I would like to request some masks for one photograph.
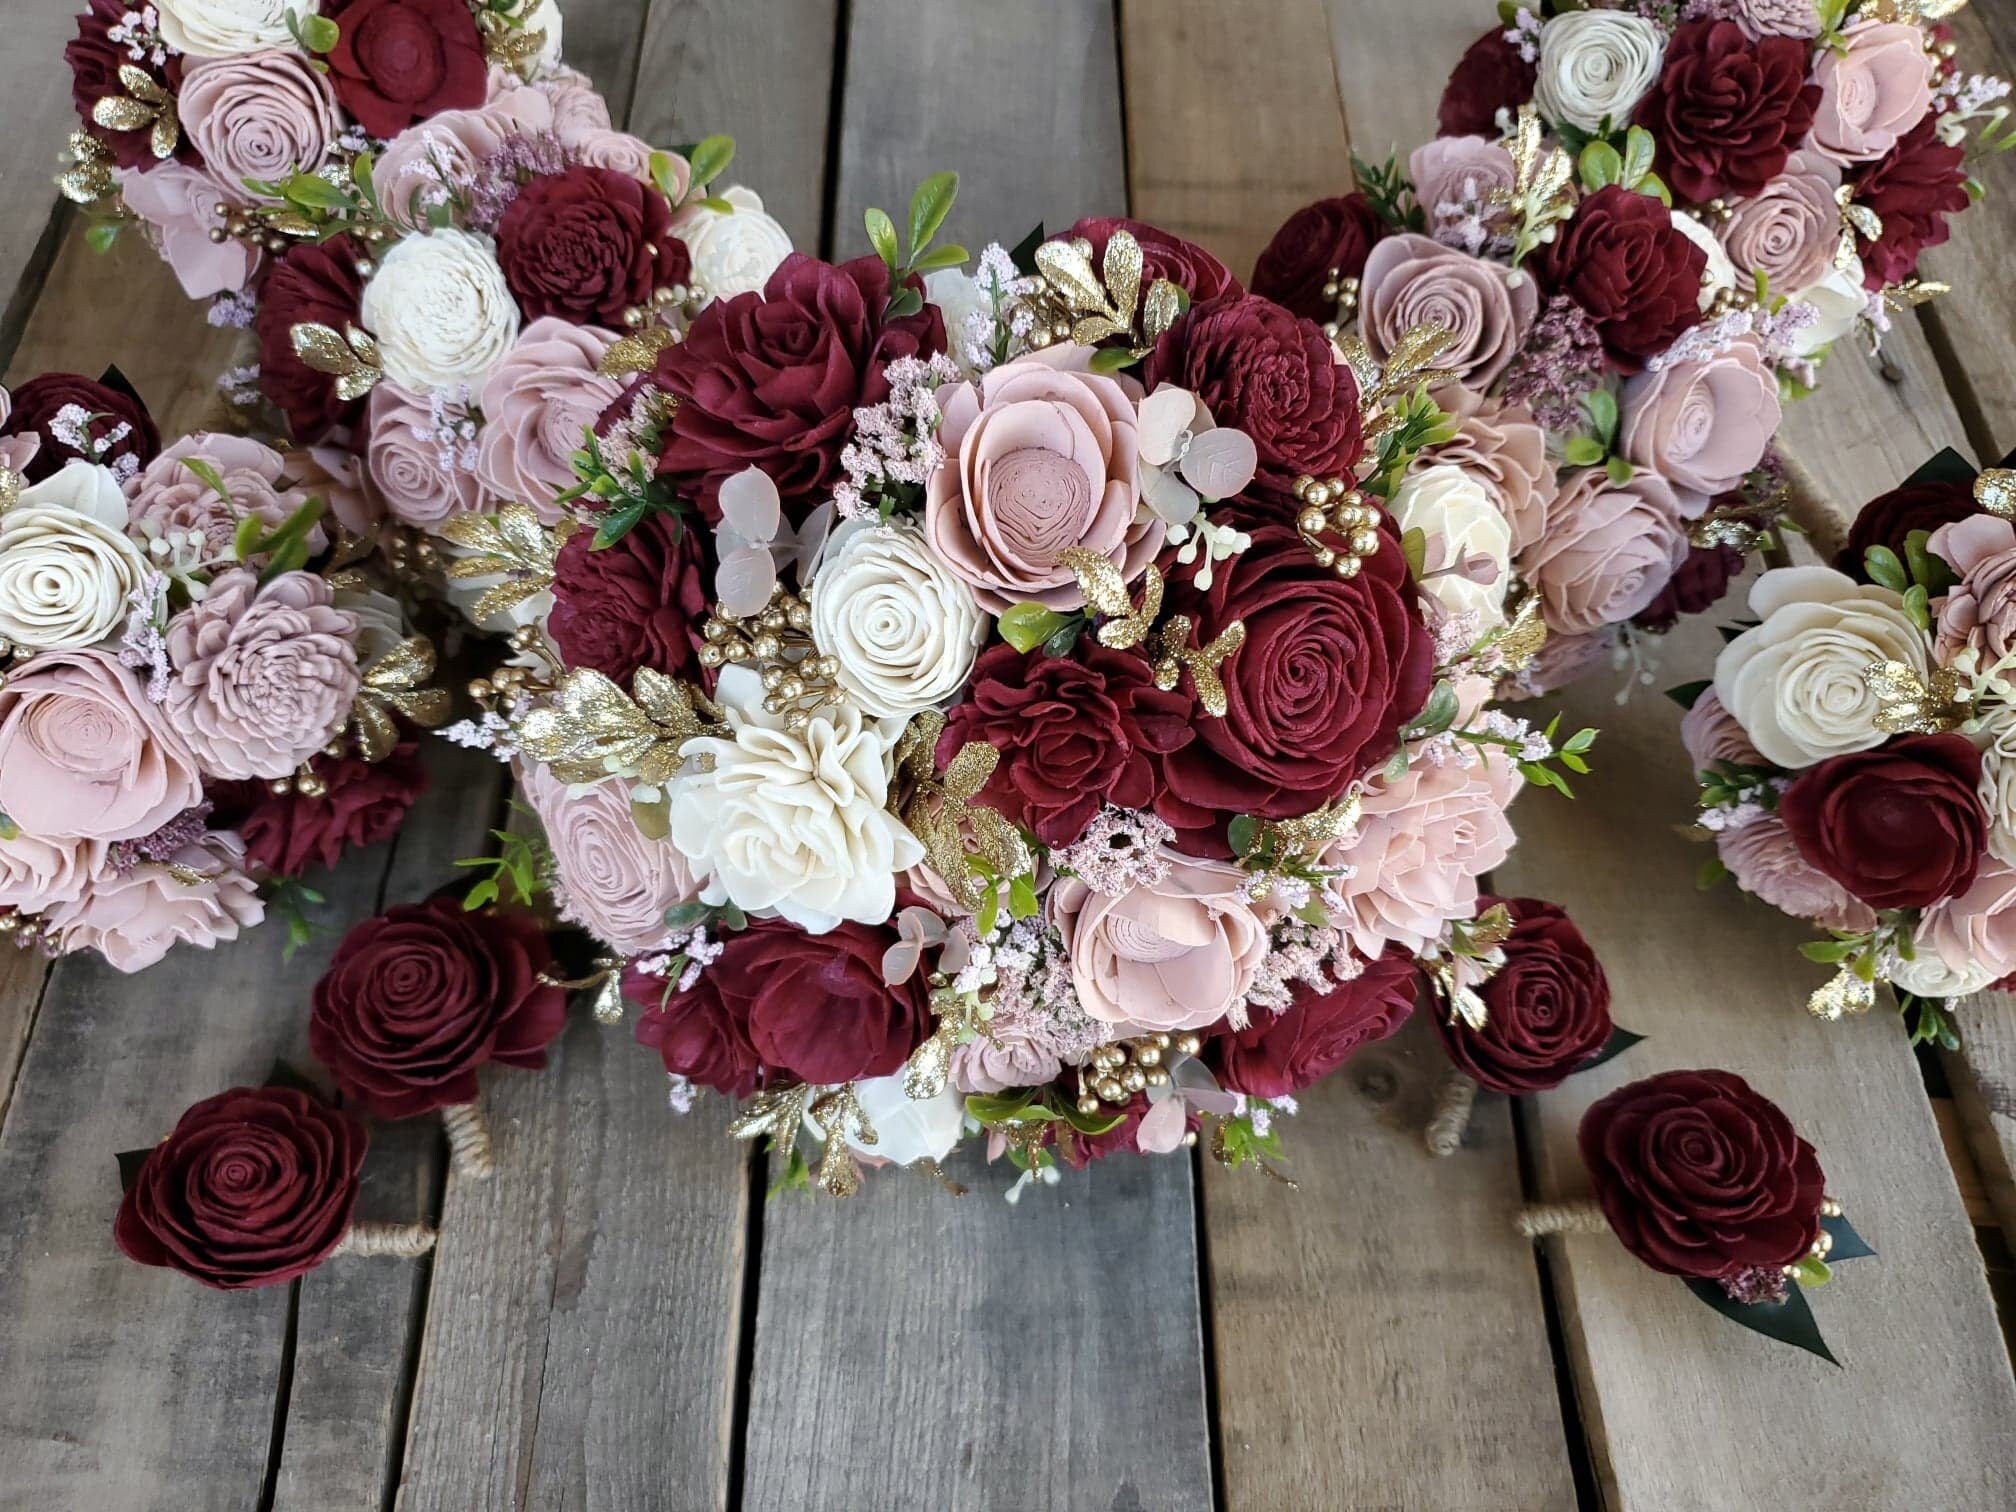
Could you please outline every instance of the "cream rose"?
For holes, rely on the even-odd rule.
[[[759,675],[744,665],[723,669],[716,694],[726,709],[731,734],[690,739],[681,750],[687,765],[671,784],[671,838],[702,882],[701,900],[713,904],[732,902],[749,913],[775,914],[813,933],[824,933],[846,920],[879,925],[895,908],[895,874],[923,860],[925,847],[888,810],[889,754],[904,725],[902,720],[868,721],[851,702],[817,711],[801,731],[786,731],[783,717],[765,712]]]
[[[1635,106],[1659,78],[1666,35],[1656,23],[1639,15],[1610,10],[1578,10],[1555,16],[1541,26],[1534,101],[1547,122],[1565,122],[1596,132],[1606,120],[1617,129],[1627,124]]]
[[[1708,260],[1703,272],[1699,306],[1704,311],[1708,310],[1719,296],[1732,290],[1736,282],[1736,270],[1731,258],[1721,242],[1700,220],[1685,211],[1675,210],[1670,213],[1673,226],[1703,250]]]
[[[1813,307],[1818,317],[1798,333],[1792,344],[1796,356],[1812,356],[1853,331],[1868,309],[1869,296],[1864,286],[1864,272],[1859,258],[1851,258],[1847,267],[1832,267],[1822,279],[1791,296],[1792,301]]]
[[[362,295],[361,322],[377,338],[387,378],[415,394],[462,387],[479,388],[510,351],[519,334],[519,313],[488,237],[451,228],[400,240],[384,256]]]
[[[1752,587],[1749,606],[1762,623],[1729,642],[1717,657],[1714,692],[1767,761],[1795,771],[1836,755],[1875,748],[1889,737],[1875,723],[1879,703],[1863,675],[1872,662],[1896,659],[1923,676],[1928,672],[1929,641],[1904,612],[1899,594],[1875,585],[1865,585],[1826,567],[1804,566],[1766,571]]]
[[[856,1155],[905,1167],[920,1161],[941,1161],[948,1157],[959,1140],[964,1120],[964,1096],[951,1084],[932,1099],[912,1099],[905,1090],[905,1075],[901,1072],[852,1084],[863,1121],[876,1137],[872,1144],[865,1142],[851,1122],[841,1132],[846,1144]],[[826,1134],[807,1110],[804,1127],[816,1138],[823,1140]]]
[[[813,639],[822,652],[837,658],[839,683],[871,716],[905,718],[952,698],[966,681],[989,624],[966,585],[951,573],[912,530],[863,522],[845,527],[835,536],[809,592]]]
[[[319,0],[153,0],[158,16],[160,35],[170,48],[197,58],[227,57],[270,48],[286,48],[294,45],[289,21],[319,13]]]
[[[789,235],[779,223],[764,211],[760,196],[743,186],[733,186],[712,195],[732,205],[732,212],[720,212],[695,203],[673,217],[672,232],[686,244],[692,261],[692,277],[709,298],[728,298],[742,293],[761,292],[774,270],[794,250]]]
[[[74,460],[53,478],[24,491],[20,502],[0,516],[0,639],[22,648],[49,650],[89,646],[109,637],[123,624],[128,612],[127,597],[143,583],[148,571],[142,551],[124,534],[125,504],[118,485],[105,468]],[[69,498],[84,508],[51,501]]]
[[[1419,527],[1429,541],[1428,560],[1434,570],[1420,587],[1453,616],[1477,614],[1480,634],[1503,623],[1511,550],[1511,526],[1480,481],[1460,467],[1444,464],[1411,474],[1394,493],[1388,510],[1401,534]],[[1475,577],[1464,571],[1467,559],[1484,556],[1491,566]]]

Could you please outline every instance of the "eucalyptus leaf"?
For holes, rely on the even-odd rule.
[[[1839,1367],[1840,1363],[1827,1348],[1801,1287],[1789,1286],[1783,1302],[1742,1303],[1731,1298],[1718,1282],[1688,1277],[1685,1284],[1694,1295],[1724,1316],[1766,1337],[1801,1348]]]

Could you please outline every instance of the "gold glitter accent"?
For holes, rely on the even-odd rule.
[[[1894,312],[1902,312],[1930,302],[1951,292],[1951,285],[1940,281],[1914,277],[1899,284],[1886,285],[1882,291],[1882,297],[1887,308]]]
[[[647,667],[638,669],[633,680],[634,700],[603,673],[581,667],[563,676],[550,703],[527,713],[517,731],[523,748],[568,783],[594,783],[616,772],[634,773],[641,781],[657,787],[669,782],[681,766],[680,748],[690,739],[721,732],[720,712],[699,690]]]
[[[1841,220],[1841,231],[1834,258],[1835,265],[1838,270],[1853,276],[1859,265],[1857,238],[1873,244],[1883,236],[1883,224],[1880,217],[1871,209],[1854,201],[1855,184],[1845,182],[1837,189],[1835,197]]]
[[[1158,631],[1153,627],[1163,605],[1164,585],[1159,569],[1150,564],[1143,573],[1143,601],[1137,611],[1120,571],[1109,559],[1082,547],[1069,547],[1058,558],[1073,570],[1089,608],[1105,617],[1096,634],[1100,643],[1119,650],[1143,646],[1154,665],[1155,684],[1164,691],[1174,690],[1187,667],[1200,705],[1213,717],[1225,717],[1229,704],[1218,668],[1243,645],[1246,631],[1242,621],[1232,621],[1210,642],[1194,648],[1188,644],[1194,626],[1187,615],[1173,615]]]
[[[1099,271],[1093,270],[1090,240],[1083,238],[1047,241],[1034,251],[1039,287],[1016,296],[1011,307],[1029,317],[1031,346],[1040,348],[1064,339],[1089,346],[1119,336],[1137,359],[1145,355],[1181,313],[1182,293],[1170,280],[1156,279],[1141,297],[1145,260],[1137,240],[1123,228],[1110,234]]]
[[[89,132],[80,130],[70,134],[67,147],[72,166],[56,176],[56,184],[63,196],[77,204],[89,206],[112,195],[117,185],[113,175],[114,161],[105,145]]]
[[[1861,11],[1863,17],[1885,22],[1899,22],[1916,25],[1943,20],[1956,14],[1966,6],[1969,0],[1867,0]]]
[[[966,846],[969,833],[978,854],[1001,880],[1024,876],[1034,871],[1034,858],[1019,830],[991,807],[974,802],[998,764],[999,752],[983,741],[968,742],[955,755],[941,776],[936,770],[935,750],[944,729],[944,714],[930,709],[915,717],[895,746],[894,759],[898,770],[910,778],[914,787],[899,816],[925,846],[929,863],[965,908],[977,909],[992,883],[974,870]]]
[[[782,716],[787,732],[801,732],[821,706],[840,703],[837,657],[821,652],[810,632],[811,614],[808,603],[779,584],[773,587],[769,601],[759,613],[734,617],[717,604],[703,626],[702,666],[712,669],[731,664],[760,665],[764,711]]]
[[[149,131],[149,147],[155,159],[165,161],[173,157],[182,137],[175,97],[147,72],[129,63],[120,65],[116,75],[127,94],[105,96],[93,103],[92,121],[105,129],[120,132]]]
[[[598,364],[598,373],[603,377],[622,378],[653,370],[661,353],[679,341],[678,332],[662,323],[653,323],[620,338],[609,347]],[[667,419],[677,402],[676,396],[666,396],[672,401],[667,411]]]
[[[381,358],[375,339],[352,323],[339,335],[331,326],[304,322],[291,327],[290,338],[294,354],[311,370],[336,378],[335,394],[346,403],[363,398],[383,377]]]
[[[1865,1013],[1875,1005],[1875,984],[1860,977],[1851,965],[1843,965],[1832,979],[1812,993],[1808,1001],[1808,1010],[1814,1017],[1835,1022],[1844,1016]]]
[[[450,564],[446,576],[457,581],[503,575],[507,580],[484,590],[470,610],[470,617],[478,623],[509,610],[553,585],[558,553],[578,525],[570,519],[549,530],[531,507],[511,503],[489,514],[463,514],[452,517],[440,530],[449,541],[473,553]]]
[[[1960,727],[1966,716],[1963,696],[1967,686],[1952,669],[1936,668],[1926,678],[1902,661],[1886,660],[1869,663],[1863,677],[1880,704],[1874,723],[1887,733],[1947,733]]]
[[[1424,387],[1432,388],[1458,378],[1458,370],[1434,365],[1454,340],[1453,330],[1428,321],[1408,329],[1392,347],[1383,363],[1373,357],[1365,343],[1356,335],[1340,338],[1336,344],[1351,369],[1359,390],[1361,413],[1365,421],[1364,440],[1369,449],[1378,439],[1401,422],[1387,408],[1391,399],[1407,396]]]
[[[1576,203],[1574,163],[1562,149],[1546,147],[1545,134],[1534,106],[1521,106],[1515,128],[1503,145],[1513,159],[1514,177],[1512,185],[1491,190],[1487,206],[1510,213],[1516,223],[1513,264],[1515,268],[1524,255],[1547,240],[1546,230],[1572,216]]]
[[[1448,956],[1422,957],[1418,963],[1432,986],[1450,1007],[1450,1024],[1460,1021],[1473,1030],[1482,1030],[1488,1022],[1488,1009],[1483,999],[1475,990],[1458,980],[1456,972],[1456,958]]]
[[[0,512],[19,503],[23,484],[22,478],[10,468],[0,464]]]
[[[1501,658],[1506,675],[1513,675],[1524,669],[1544,646],[1550,634],[1543,617],[1541,596],[1530,588],[1522,593],[1505,626],[1499,632],[1494,646]]]
[[[1979,474],[1973,486],[1973,497],[1982,510],[2006,519],[2016,519],[2016,470],[1989,467]]]
[[[1297,479],[1293,490],[1300,506],[1295,520],[1298,533],[1319,564],[1347,581],[1359,575],[1365,561],[1379,552],[1384,539],[1378,527],[1383,517],[1381,506],[1342,478],[1325,480],[1306,475]]]
[[[351,711],[352,734],[360,755],[373,764],[388,757],[398,742],[398,728],[392,716],[397,713],[422,728],[433,729],[445,721],[451,709],[447,690],[426,686],[436,671],[436,650],[426,637],[412,636],[384,653],[363,672],[360,689]]]

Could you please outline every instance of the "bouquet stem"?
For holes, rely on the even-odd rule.
[[[1610,1231],[1608,1221],[1599,1205],[1591,1199],[1551,1204],[1530,1204],[1521,1209],[1515,1219],[1515,1226],[1522,1237],[1537,1238],[1549,1235],[1579,1233],[1602,1233]]]
[[[453,1167],[460,1176],[472,1179],[487,1179],[495,1173],[495,1163],[489,1130],[481,1108],[474,1103],[447,1106],[442,1111],[442,1120],[447,1135]]]
[[[1444,1157],[1452,1155],[1460,1148],[1469,1124],[1478,1086],[1476,1082],[1458,1070],[1451,1068],[1438,1088],[1433,1113],[1425,1131],[1425,1145],[1431,1156]]]
[[[346,1255],[366,1257],[389,1256],[410,1259],[426,1254],[433,1249],[437,1233],[431,1225],[411,1223],[353,1222],[331,1253],[331,1257]]]

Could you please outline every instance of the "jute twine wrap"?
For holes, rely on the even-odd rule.
[[[1805,464],[1789,452],[1781,449],[1778,454],[1785,476],[1787,488],[1786,510],[1788,515],[1806,531],[1816,551],[1823,561],[1830,563],[1846,541],[1853,516],[1832,502]]]
[[[1425,1132],[1425,1145],[1431,1155],[1441,1157],[1451,1156],[1460,1148],[1469,1123],[1478,1088],[1477,1083],[1460,1071],[1452,1068],[1446,1075],[1437,1090],[1435,1107]]]
[[[1524,1207],[1515,1217],[1515,1227],[1522,1236],[1532,1239],[1549,1235],[1578,1233],[1592,1234],[1609,1232],[1609,1225],[1599,1205],[1593,1199],[1553,1204],[1534,1204]]]
[[[433,1250],[437,1232],[430,1226],[416,1223],[400,1224],[373,1222],[354,1222],[331,1253],[331,1258],[338,1256],[417,1258]]]
[[[453,1166],[457,1174],[469,1179],[487,1179],[495,1173],[495,1161],[488,1126],[480,1107],[472,1103],[446,1107],[442,1111],[442,1120],[447,1135]]]

